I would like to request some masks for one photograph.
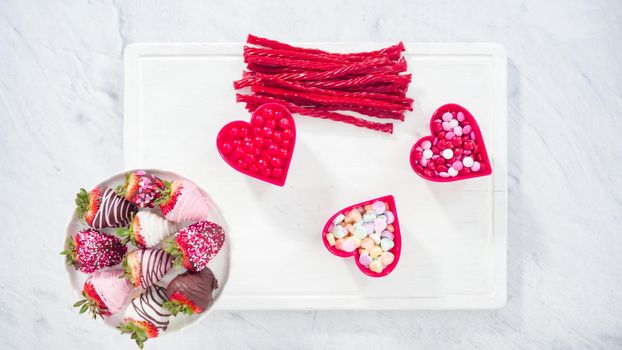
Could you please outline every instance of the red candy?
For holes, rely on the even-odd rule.
[[[290,113],[283,106],[275,104],[265,104],[256,109],[249,123],[241,121],[236,121],[228,124],[222,128],[217,137],[217,146],[223,159],[230,165],[240,172],[280,186],[284,185],[295,141],[295,128],[294,121]]]
[[[436,181],[450,181],[480,176],[489,175],[491,171],[490,164],[479,128],[473,116],[461,106],[453,104],[449,104],[439,107],[431,117],[430,126],[431,136],[427,136],[416,142],[411,151],[411,165],[414,171],[426,179]],[[461,131],[467,126],[466,133]],[[447,139],[447,135],[452,136]]]

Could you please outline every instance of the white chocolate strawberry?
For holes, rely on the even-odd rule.
[[[116,234],[123,239],[123,243],[131,242],[133,244],[138,247],[145,248],[152,248],[157,246],[165,238],[176,232],[179,229],[178,224],[171,222],[152,212],[146,211],[141,211],[134,215],[128,228],[117,229]]]

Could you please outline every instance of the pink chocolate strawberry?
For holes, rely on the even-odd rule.
[[[114,270],[100,270],[89,276],[84,285],[82,294],[84,299],[77,302],[72,306],[80,308],[80,313],[85,313],[88,309],[94,318],[99,317],[109,316],[122,310],[125,306],[132,290],[132,287],[126,279],[121,278],[124,270],[116,269]]]
[[[175,222],[192,221],[201,220],[207,218],[209,210],[207,202],[197,185],[191,181],[183,179],[179,179],[172,182],[165,181],[163,190],[160,197],[156,202],[159,206],[163,214],[167,220]]]
[[[118,238],[109,234],[93,229],[89,228],[78,232],[72,237],[68,237],[65,246],[65,250],[60,253],[66,256],[67,263],[72,265],[78,270],[85,273],[90,273],[101,269],[105,267],[113,266],[121,262],[127,249]]]
[[[155,202],[160,196],[161,191],[164,189],[164,181],[153,175],[143,170],[139,170],[133,172],[127,173],[125,183],[116,188],[116,192],[130,202],[135,204],[142,208],[152,208],[155,206]]]
[[[204,220],[191,225],[178,231],[172,239],[167,240],[165,250],[174,257],[175,265],[181,265],[189,271],[198,272],[205,268],[210,260],[214,258],[221,248],[224,243],[225,237],[222,227],[214,223]]]
[[[75,202],[77,206],[77,213],[79,218],[84,220],[91,227],[98,229],[109,227],[124,227],[128,225],[130,221],[131,215],[137,211],[136,206],[115,193],[111,188],[105,187],[96,187],[88,193],[84,188],[77,194]]]

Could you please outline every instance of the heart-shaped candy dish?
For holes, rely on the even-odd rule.
[[[280,104],[272,103],[263,104],[253,112],[249,122],[239,120],[228,123],[219,131],[216,142],[218,150],[222,158],[232,167],[242,173],[255,178],[280,186],[285,184],[296,140],[296,130],[294,120],[289,110]]]
[[[411,149],[410,158],[411,167],[419,175],[427,180],[438,182],[448,182],[490,175],[492,171],[490,162],[478,123],[468,110],[458,104],[447,104],[438,108],[433,114],[430,121],[430,127],[431,135],[425,136],[417,141]]]
[[[353,205],[343,209],[332,216],[327,222],[322,231],[322,239],[326,248],[333,254],[344,258],[354,256],[356,264],[361,271],[370,277],[384,277],[393,271],[399,261],[401,250],[401,235],[398,217],[393,196],[389,195]]]

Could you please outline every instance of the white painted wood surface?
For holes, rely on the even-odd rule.
[[[230,227],[229,236],[234,243],[230,283],[217,308],[222,309],[382,309],[497,308],[506,303],[507,168],[506,57],[502,47],[491,44],[428,44],[406,43],[406,56],[413,79],[408,94],[416,100],[413,112],[408,113],[404,123],[396,123],[394,135],[387,135],[343,124],[295,115],[298,137],[287,183],[281,188],[244,176],[233,170],[220,157],[215,146],[216,134],[225,123],[237,119],[249,120],[242,104],[236,104],[232,81],[240,77],[243,68],[241,44],[134,44],[125,49],[125,104],[124,149],[127,168],[151,167],[172,170],[196,179],[220,207]],[[394,194],[400,216],[403,246],[401,260],[393,273],[383,279],[372,279],[360,273],[352,260],[338,258],[325,251],[320,236],[324,223],[334,212],[348,205],[386,194]],[[446,184],[425,182],[411,170],[408,158],[413,143],[429,131],[427,124],[433,111],[441,104],[456,102],[470,110],[479,122],[493,165],[493,176]],[[304,44],[346,53],[381,48],[382,44],[367,45],[329,44]]]

